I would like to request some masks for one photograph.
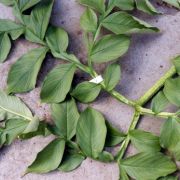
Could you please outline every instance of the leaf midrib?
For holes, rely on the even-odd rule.
[[[31,121],[34,119],[29,117],[18,113],[6,108],[0,105],[0,108],[4,110],[5,111],[10,112],[8,113],[14,114],[20,117],[24,117],[23,118],[28,120]]]

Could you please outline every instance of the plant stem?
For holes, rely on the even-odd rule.
[[[140,107],[137,107],[136,111],[138,108],[138,112],[139,111],[141,115],[149,115],[158,117],[162,118],[166,118],[164,119],[171,117],[175,117],[178,115],[176,113],[162,112],[157,114],[150,109],[148,109],[138,106]]]
[[[124,103],[130,106],[135,107],[136,106],[136,102],[132,101],[128,99],[127,98],[116,91],[115,90],[109,91],[108,91],[105,89],[109,94],[119,101]]]
[[[129,135],[128,135],[127,136],[124,141],[121,145],[120,149],[117,155],[117,158],[118,164],[119,162],[123,157],[125,153],[130,142],[130,140]],[[130,126],[128,130],[128,132],[127,134],[129,134],[129,132],[132,130],[134,130],[140,118],[140,112],[139,112],[135,110],[133,117],[133,119]]]
[[[141,107],[142,106],[150,100],[158,91],[164,84],[167,79],[173,76],[176,72],[176,70],[174,66],[167,72],[167,73],[154,84],[154,86],[147,91],[137,102],[138,105],[140,105],[136,107],[135,110],[131,124],[128,130],[127,134],[129,134],[130,131],[135,129],[139,121],[141,115],[147,114],[151,115],[155,115],[155,113],[148,109]],[[128,146],[130,142],[130,139],[128,135],[124,141],[121,145],[118,155],[117,160],[119,164],[120,162],[120,161],[124,156]],[[166,118],[170,116],[174,116],[177,114],[171,113],[159,113],[158,115],[161,117]]]

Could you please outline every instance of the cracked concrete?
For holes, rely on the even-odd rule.
[[[149,34],[133,35],[131,46],[128,53],[119,61],[122,68],[122,78],[117,88],[119,92],[131,99],[137,99],[145,93],[170,67],[171,63],[170,59],[180,53],[180,12],[170,8],[166,7],[157,6],[159,10],[163,11],[165,14],[161,16],[152,17],[145,15],[142,13],[134,13],[138,16],[161,29],[161,34]],[[34,159],[38,151],[40,151],[53,137],[44,138],[40,137],[36,137],[27,141],[16,141],[11,146],[3,148],[0,154],[0,180],[20,180],[26,168]],[[84,63],[86,52],[83,47],[82,38],[82,32],[79,26],[79,19],[80,15],[83,11],[83,7],[77,4],[76,0],[56,0],[51,21],[52,24],[63,27],[70,33],[70,51],[74,52]],[[118,180],[118,168],[116,164],[105,164],[88,159],[83,162],[80,168],[70,173],[54,172],[43,175],[29,174],[22,178],[25,180],[49,180],[53,179],[70,180],[92,180],[96,179],[103,180]],[[133,114],[133,110],[125,105],[121,104],[107,94],[103,93],[92,106],[102,112],[106,118],[119,128],[126,131],[129,126]],[[48,106],[44,104],[40,104],[39,93],[42,80],[47,73],[57,62],[54,61],[51,56],[48,56],[39,75],[37,87],[32,91],[28,93],[19,95],[31,108],[34,113],[43,119],[49,121],[51,120]],[[28,42],[22,38],[15,42],[7,61],[0,66],[0,74],[1,78],[0,87],[5,88],[8,71],[11,65],[20,57],[31,49],[38,46],[29,42]],[[160,127],[164,120],[150,117],[143,117],[139,126],[139,128],[159,134]],[[11,9],[0,4],[0,18],[14,19]],[[75,77],[80,79],[87,78],[84,74],[78,73]],[[105,66],[101,65],[97,68],[100,74]],[[128,153],[135,153],[134,149],[130,148]],[[170,107],[170,109],[174,109],[174,107]]]

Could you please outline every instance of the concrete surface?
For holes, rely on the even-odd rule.
[[[158,6],[158,9],[162,10],[165,14],[162,16],[156,17],[152,17],[145,15],[142,13],[136,15],[161,29],[162,33],[158,35],[133,35],[131,46],[128,54],[123,57],[120,62],[122,69],[122,79],[120,84],[118,85],[117,90],[126,96],[131,99],[137,99],[147,91],[169,68],[171,63],[170,59],[180,53],[180,13],[173,9]],[[27,141],[17,141],[10,146],[2,149],[0,153],[0,180],[20,180],[22,175],[26,168],[34,159],[38,151],[40,151],[53,137],[44,138],[40,137],[37,137]],[[56,0],[51,21],[55,25],[62,26],[69,32],[71,41],[70,50],[73,51],[84,63],[86,53],[82,43],[82,32],[79,26],[79,19],[80,15],[83,11],[83,8],[77,4],[75,0]],[[118,168],[116,164],[106,164],[87,159],[83,163],[79,169],[70,173],[55,172],[43,175],[30,174],[22,178],[25,180],[85,180],[118,180]],[[126,131],[129,126],[133,112],[133,110],[125,105],[121,104],[114,99],[110,97],[106,93],[102,93],[95,103],[92,104],[92,106],[102,112],[106,118],[119,128]],[[49,56],[46,60],[39,76],[37,88],[26,94],[19,95],[31,108],[34,113],[40,117],[49,121],[51,120],[48,106],[44,104],[39,104],[39,92],[42,80],[49,70],[57,63]],[[4,64],[0,65],[0,74],[1,78],[0,87],[5,89],[7,74],[10,66],[22,55],[38,45],[30,43],[23,39],[20,39],[15,42],[8,59]],[[150,117],[144,117],[139,126],[141,128],[158,134],[161,125],[164,120]],[[14,19],[11,9],[0,4],[0,18]],[[88,77],[84,74],[78,73],[76,77],[78,81]],[[105,66],[102,65],[97,68],[100,74]],[[130,147],[129,153],[135,153],[134,149]],[[80,109],[84,106],[80,105]],[[170,109],[174,109],[174,107],[170,107]]]

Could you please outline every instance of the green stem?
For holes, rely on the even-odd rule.
[[[176,113],[162,112],[157,114],[150,109],[147,109],[139,106],[138,108],[137,106],[137,108],[141,115],[149,115],[158,117],[167,119],[167,118],[171,117],[175,117],[178,115]]]
[[[129,136],[127,135],[126,139],[124,141],[121,145],[120,149],[118,153],[117,158],[118,164],[120,161],[123,157],[125,153],[130,142],[130,140]],[[128,133],[126,134],[129,134],[130,131],[135,129],[136,126],[140,118],[140,112],[136,111],[135,110],[133,117],[133,119],[130,126],[128,130]]]
[[[152,115],[156,115],[151,110],[141,107],[142,106],[150,100],[164,84],[167,79],[173,76],[176,72],[176,70],[174,66],[166,73],[166,74],[155,83],[153,87],[142,96],[137,102],[140,105],[135,108],[135,112],[130,126],[127,134],[129,134],[130,131],[135,129],[139,121],[141,115],[147,114]],[[130,142],[130,140],[129,136],[127,136],[123,143],[122,144],[120,148],[119,152],[117,156],[118,156],[118,163],[120,163],[120,161],[124,156],[126,152],[128,146]],[[160,118],[162,115],[164,119],[165,116],[166,118],[170,116],[175,116],[175,114],[173,113],[159,113]]]
[[[108,91],[105,89],[109,94],[119,101],[124,103],[125,104],[129,105],[130,106],[135,107],[136,105],[136,103],[135,102],[128,99],[127,98],[116,91],[115,90],[109,91]]]

